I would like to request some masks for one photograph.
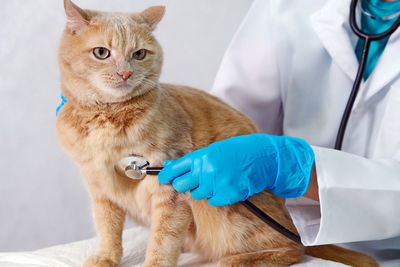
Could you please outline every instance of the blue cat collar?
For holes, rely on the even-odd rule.
[[[65,98],[64,94],[61,94],[61,102],[57,108],[56,111],[56,116],[58,116],[58,114],[61,109],[67,101],[66,96]]]

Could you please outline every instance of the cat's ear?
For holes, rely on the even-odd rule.
[[[164,15],[165,13],[165,6],[154,6],[150,7],[141,12],[140,14],[146,22],[151,28],[151,29],[155,29],[155,28]]]
[[[80,8],[73,3],[72,1],[68,0],[64,0],[64,5],[65,11],[67,18],[67,28],[71,34],[75,34],[83,29],[89,25],[89,17],[85,12],[85,11]]]

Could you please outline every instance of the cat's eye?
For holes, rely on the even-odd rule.
[[[140,49],[133,53],[133,58],[137,60],[142,60],[146,57],[147,53],[147,50],[145,49]]]
[[[109,57],[110,56],[110,52],[107,48],[101,47],[97,47],[93,49],[93,55],[98,59],[103,60]]]

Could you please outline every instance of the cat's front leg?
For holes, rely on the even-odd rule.
[[[88,258],[83,267],[111,267],[118,266],[122,255],[122,234],[125,217],[125,213],[123,210],[108,199],[100,197],[92,200],[92,206],[95,224],[99,242],[96,254]]]
[[[147,267],[153,267],[157,266],[168,267],[176,266],[183,242],[186,235],[192,219],[192,215],[190,207],[185,199],[185,195],[180,195],[170,187],[167,191],[160,192],[152,197],[152,205],[151,232],[144,265]]]

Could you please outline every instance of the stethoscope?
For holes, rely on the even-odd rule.
[[[341,150],[343,138],[348,120],[355,100],[361,83],[368,55],[370,45],[372,41],[380,40],[389,36],[400,26],[400,16],[396,21],[388,30],[380,34],[370,35],[361,31],[357,25],[355,17],[357,2],[357,0],[352,0],[350,8],[350,24],[352,29],[356,35],[364,40],[364,44],[361,58],[358,70],[349,99],[342,118],[336,141],[335,149]],[[149,167],[150,163],[142,157],[137,155],[131,155],[131,156],[121,159],[115,166],[117,173],[128,178],[138,180],[143,179],[147,175],[157,175],[162,169],[162,167]],[[240,203],[272,228],[298,244],[302,244],[300,237],[283,226],[248,200],[240,202]]]
[[[146,175],[158,175],[163,168],[164,167],[151,167],[149,162],[143,157],[139,155],[130,155],[130,156],[123,158],[117,162],[114,166],[116,172],[120,175],[127,178],[135,180],[139,180],[144,179]],[[284,235],[288,238],[296,242],[301,244],[300,237],[289,230],[283,226],[248,200],[243,200],[245,201],[238,202],[242,205],[276,231],[277,231]]]
[[[335,149],[341,150],[344,136],[349,118],[356,98],[358,93],[364,72],[367,61],[370,46],[371,42],[381,40],[388,37],[395,32],[400,25],[400,16],[390,28],[384,32],[379,34],[368,34],[362,31],[358,26],[356,20],[356,9],[358,0],[351,0],[349,20],[352,31],[360,38],[364,40],[364,44],[363,47],[360,61],[356,77],[344,112],[341,121],[337,135],[335,145]]]

